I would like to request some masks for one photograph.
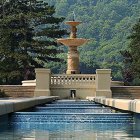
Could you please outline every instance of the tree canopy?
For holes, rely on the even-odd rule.
[[[60,23],[65,19],[61,17],[54,17],[55,12],[55,8],[53,6],[49,6],[46,2],[42,1],[32,0],[14,0],[4,1],[4,0],[0,2],[0,80],[1,84],[18,84],[21,80],[34,79],[34,67],[44,67],[46,62],[55,61],[61,61],[56,56],[59,52],[56,47],[57,43],[55,38],[60,38],[61,36],[66,34],[66,30],[60,29]]]

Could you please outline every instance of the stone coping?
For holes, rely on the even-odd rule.
[[[44,73],[51,73],[51,70],[49,69],[40,68],[36,68],[35,71],[35,72]]]
[[[132,87],[133,88],[133,87],[140,88],[140,86],[124,86],[124,82],[121,81],[111,81],[111,87],[126,87],[127,88],[127,87]],[[25,81],[22,81],[22,85],[18,85],[18,86],[36,86],[36,79],[35,80],[25,80]],[[94,76],[94,75],[88,75],[88,74],[84,75],[82,74],[82,76]],[[73,75],[72,76],[81,76],[79,74]],[[61,74],[60,76],[66,76],[64,74]],[[12,85],[12,86],[16,86],[16,85]],[[6,86],[5,84],[4,86]],[[9,85],[9,86],[11,86]],[[53,76],[53,75],[52,75]],[[59,75],[58,75],[59,76]],[[66,75],[67,76],[67,75]],[[95,82],[95,81],[94,82]],[[55,86],[56,86],[56,85]]]
[[[140,86],[128,86],[120,85],[122,86],[117,85],[116,86],[112,86],[112,87],[123,88],[140,88]]]
[[[111,69],[96,69],[96,74],[110,74],[111,73]]]
[[[91,101],[94,101],[98,103],[100,103],[107,106],[116,108],[117,109],[126,110],[124,111],[129,111],[137,113],[140,113],[140,99],[128,100],[130,99],[115,99],[111,98],[99,97],[87,97],[85,98]]]
[[[33,107],[37,105],[44,104],[51,101],[58,99],[60,98],[57,96],[39,96],[41,97],[25,98],[0,98],[0,115],[2,115],[18,111],[29,108]]]
[[[36,86],[36,79],[34,80],[28,80],[22,81],[22,86]]]

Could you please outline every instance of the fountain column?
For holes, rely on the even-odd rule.
[[[79,74],[80,73],[79,66],[79,54],[77,50],[77,47],[75,46],[69,46],[69,50],[67,56],[67,69],[66,74]]]

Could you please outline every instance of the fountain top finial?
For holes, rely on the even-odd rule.
[[[76,16],[74,10],[73,12],[73,21],[75,21],[76,20]]]

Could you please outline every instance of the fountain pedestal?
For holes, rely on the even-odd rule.
[[[82,22],[74,21],[69,21],[65,23],[71,26],[71,29],[70,38],[63,39],[59,39],[57,40],[58,42],[63,44],[64,45],[69,47],[69,50],[67,56],[67,69],[66,74],[78,74],[80,73],[79,66],[79,54],[77,50],[77,47],[81,45],[82,45],[88,41],[90,40],[79,38],[77,38],[76,32],[77,34],[77,30],[76,26],[80,24]]]
[[[79,54],[77,50],[77,47],[75,47],[71,46],[71,48],[69,45],[69,50],[67,56],[67,64],[68,62],[66,74],[79,74],[80,73],[79,66]]]

